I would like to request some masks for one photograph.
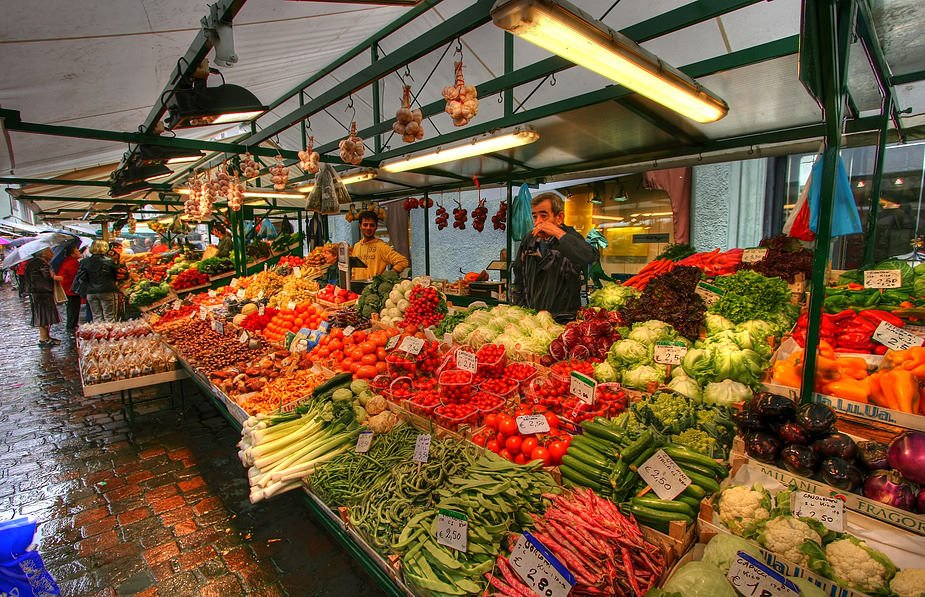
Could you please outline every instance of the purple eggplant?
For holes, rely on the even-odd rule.
[[[774,464],[781,449],[781,442],[775,435],[761,431],[749,433],[745,436],[745,446],[747,454],[755,459],[765,463]]]
[[[780,426],[778,430],[778,434],[783,442],[787,444],[809,445],[812,441],[810,434],[800,426],[794,422],[787,422]]]
[[[745,407],[745,409],[735,411],[732,416],[733,419],[740,431],[744,433],[752,431],[757,431],[766,430],[766,427],[760,417],[749,409]]]
[[[812,447],[813,451],[822,459],[833,457],[839,457],[849,462],[853,462],[858,452],[858,447],[854,440],[844,433],[836,432],[827,435],[813,442]]]
[[[861,471],[844,459],[837,457],[832,457],[825,460],[821,463],[820,470],[821,475],[825,482],[836,488],[848,491],[853,491],[861,487],[864,479]]]
[[[780,454],[780,458],[783,465],[787,470],[795,474],[807,477],[812,476],[815,472],[819,461],[817,456],[813,450],[808,446],[796,444],[792,444],[783,448]]]
[[[781,424],[793,419],[796,409],[794,401],[790,398],[766,392],[760,392],[749,402],[749,409],[757,415],[766,423],[772,423]]]
[[[819,437],[827,434],[833,431],[836,421],[836,416],[834,411],[826,405],[815,403],[801,405],[796,414],[796,421],[802,428],[815,437]]]
[[[868,471],[889,469],[888,454],[887,445],[874,441],[866,441],[858,444],[858,459]]]
[[[913,511],[915,507],[916,496],[913,484],[902,477],[899,472],[892,470],[878,470],[868,475],[863,488],[863,495],[868,498],[904,510]]]

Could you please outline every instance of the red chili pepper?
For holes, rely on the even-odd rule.
[[[902,327],[906,324],[898,317],[889,312],[877,309],[868,309],[858,313],[859,317],[870,321],[878,326],[882,322],[884,321],[898,327]]]

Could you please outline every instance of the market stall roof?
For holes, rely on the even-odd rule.
[[[698,125],[515,37],[505,65],[505,33],[490,21],[491,0],[428,0],[413,8],[340,3],[224,0],[218,4],[234,12],[234,49],[239,61],[232,67],[220,67],[224,81],[246,87],[271,109],[249,126],[228,125],[177,130],[177,139],[263,147],[265,165],[278,148],[289,164],[309,134],[326,161],[339,162],[337,144],[354,118],[367,145],[364,165],[374,167],[386,159],[509,126],[531,124],[541,134],[539,142],[518,149],[444,165],[423,172],[379,173],[376,180],[349,186],[350,194],[359,200],[471,185],[473,175],[485,183],[547,179],[664,167],[669,164],[725,159],[811,147],[822,134],[823,114],[797,78],[801,0],[657,0],[585,0],[580,8],[628,35],[723,98],[730,106],[729,116],[712,124]],[[35,203],[42,212],[63,214],[62,210],[105,209],[116,201],[106,196],[107,177],[127,149],[126,134],[145,124],[199,31],[203,6],[172,0],[79,6],[60,0],[5,2],[5,18],[1,24],[0,98],[13,152],[0,148],[0,172],[15,169],[15,177],[41,179],[58,176],[83,180],[82,186],[25,183],[20,196]],[[914,0],[876,0],[868,7],[895,90],[907,135],[917,136],[925,109],[925,42],[921,42],[925,8]],[[859,41],[852,48],[850,132],[870,132],[879,128],[880,91]],[[479,87],[479,114],[468,126],[455,128],[443,110],[442,88],[452,80],[453,60],[464,60],[466,81]],[[413,92],[425,115],[426,138],[408,146],[390,134],[394,111],[398,106],[407,65]],[[176,203],[179,197],[156,194],[186,181],[183,166],[145,198]],[[214,166],[233,154],[209,152]],[[308,178],[293,166],[290,180]],[[869,144],[870,134],[853,142]]]

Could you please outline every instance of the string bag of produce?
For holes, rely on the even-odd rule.
[[[330,165],[322,162],[315,177],[315,186],[306,199],[305,209],[311,211],[322,214],[337,214],[340,210],[340,204],[350,203],[350,197],[343,184],[341,184],[338,175]]]
[[[679,334],[688,339],[697,338],[704,323],[705,304],[702,298],[694,292],[702,276],[698,268],[681,266],[655,278],[647,285],[641,296],[630,299],[620,313],[626,325],[653,320],[661,320],[671,325]]]

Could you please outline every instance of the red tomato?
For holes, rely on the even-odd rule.
[[[518,433],[517,425],[514,418],[505,414],[501,414],[498,418],[498,431],[505,435],[513,435]]]
[[[500,456],[510,461],[513,461],[514,457],[512,453],[509,450],[505,449],[501,449],[499,453]]]
[[[368,337],[365,331],[359,330],[361,331],[356,331],[350,336],[356,343],[360,344],[366,341]]]
[[[519,454],[521,451],[522,438],[518,435],[512,435],[506,439],[505,444],[506,449],[515,454]]]
[[[485,446],[487,441],[487,437],[484,433],[480,433],[473,436],[472,441],[477,445],[481,446]]]
[[[386,373],[388,369],[388,365],[386,362],[382,361],[378,361],[375,365],[378,373]]]
[[[556,440],[549,443],[546,447],[551,458],[552,463],[557,465],[561,463],[562,457],[566,452],[568,448],[567,444],[560,440]]]
[[[375,365],[378,360],[374,354],[363,354],[360,359],[361,365]]]
[[[498,443],[501,448],[504,448],[506,442],[507,436],[504,435],[500,433],[498,433],[494,438]]]
[[[354,362],[352,362],[347,369],[352,374],[356,374],[359,367],[358,363]]]
[[[523,453],[518,453],[515,458],[514,463],[522,465],[527,464],[528,461]]]
[[[551,429],[558,429],[560,425],[559,420],[555,413],[549,412],[545,412],[544,415]]]
[[[498,442],[494,440],[490,440],[486,442],[485,447],[489,450],[495,453],[498,453],[500,448]]]
[[[498,425],[498,415],[495,413],[491,413],[486,416],[484,420],[484,425],[490,429],[496,430]]]
[[[370,379],[378,374],[378,369],[373,365],[367,365],[365,364],[360,366],[356,370],[356,376],[361,379]]]
[[[533,449],[537,447],[538,443],[537,439],[533,436],[528,436],[522,440],[521,447],[521,451],[525,454],[532,454]]]
[[[369,341],[365,341],[360,344],[360,347],[365,354],[370,354],[375,353],[377,348],[374,342]]]
[[[539,460],[543,461],[544,466],[550,465],[551,459],[549,451],[545,448],[541,446],[537,446],[531,453],[531,460]]]

